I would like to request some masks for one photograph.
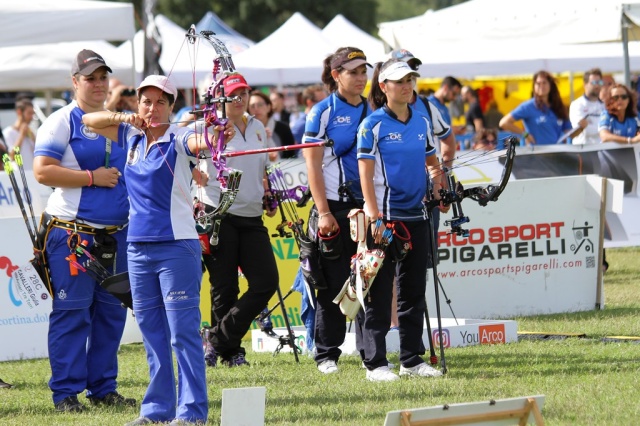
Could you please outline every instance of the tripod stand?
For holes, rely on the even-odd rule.
[[[262,312],[255,320],[258,324],[262,332],[273,338],[277,338],[279,341],[278,345],[274,352],[274,356],[278,354],[285,346],[289,346],[291,348],[297,363],[299,363],[298,353],[302,351],[295,345],[295,336],[288,317],[284,301],[295,290],[291,288],[284,297],[278,285],[276,294],[277,293],[279,301],[272,308]],[[270,319],[270,314],[280,305],[284,320],[287,330],[287,335],[279,335],[274,332],[272,323]]]

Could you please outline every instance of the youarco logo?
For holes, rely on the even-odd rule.
[[[4,256],[0,256],[0,270],[6,270],[6,274],[9,278],[8,285],[8,290],[9,298],[14,306],[18,307],[22,305],[23,303],[13,292],[12,274],[15,270],[19,269],[19,265],[14,265],[8,257]]]

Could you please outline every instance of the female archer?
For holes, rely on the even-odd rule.
[[[405,61],[391,59],[382,64],[378,63],[374,69],[369,100],[375,111],[364,119],[359,128],[357,140],[358,166],[365,203],[364,210],[372,224],[381,218],[386,222],[402,222],[410,234],[411,249],[402,260],[395,262],[390,259],[384,261],[371,286],[363,307],[358,314],[356,330],[368,381],[392,381],[400,378],[388,368],[385,339],[391,322],[391,302],[394,273],[397,274],[401,375],[420,376],[440,376],[441,372],[427,365],[421,357],[425,352],[422,337],[426,302],[425,298],[428,257],[431,252],[427,211],[423,202],[427,189],[428,170],[434,181],[434,194],[439,194],[439,188],[443,174],[435,155],[432,123],[428,116],[409,106],[418,75]]]
[[[190,164],[204,147],[203,141],[191,129],[170,124],[169,120],[177,95],[175,85],[165,76],[152,75],[145,78],[137,89],[138,112],[133,114],[115,113],[104,111],[84,115],[82,120],[92,131],[114,140],[126,141],[128,151],[125,175],[131,204],[129,233],[127,238],[129,271],[134,312],[143,337],[149,365],[150,383],[141,405],[140,417],[128,425],[138,425],[172,421],[194,423],[206,423],[208,410],[205,366],[199,329],[200,325],[201,248],[196,229],[189,192],[191,174]],[[171,348],[176,356],[179,377],[177,395]],[[234,131],[229,123],[225,133],[232,137]]]

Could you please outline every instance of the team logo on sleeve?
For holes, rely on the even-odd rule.
[[[99,135],[91,131],[88,127],[83,124],[81,127],[81,133],[84,137],[84,138],[92,140],[98,139]]]

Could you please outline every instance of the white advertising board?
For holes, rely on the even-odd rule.
[[[444,348],[470,346],[482,344],[501,344],[517,342],[517,322],[510,320],[487,320],[442,318],[442,339]],[[291,352],[290,346],[281,344],[280,339],[269,336],[259,330],[252,330],[252,349],[256,352],[275,352],[278,348],[280,352]],[[344,343],[340,347],[343,354],[352,355],[358,355],[355,332],[351,331],[346,334]],[[306,345],[306,329],[300,325],[292,327],[295,338],[295,344],[303,354],[308,352]],[[387,352],[399,352],[399,330],[390,330],[386,337]],[[431,331],[434,347],[439,347],[439,332],[436,318],[430,318]],[[426,349],[430,349],[428,329],[424,326],[423,341]],[[286,328],[278,328],[273,331],[280,336],[287,336]]]
[[[464,203],[464,212],[471,220],[462,227],[468,230],[468,236],[450,234],[444,223],[452,214],[442,215],[438,236],[439,244],[437,273],[455,316],[471,318],[502,318],[515,316],[593,310],[600,303],[599,282],[601,278],[602,227],[607,184],[603,187],[603,178],[596,176],[575,176],[571,177],[510,181],[498,202],[482,207],[472,202]],[[431,274],[427,294],[429,313],[435,313],[434,280]]]

